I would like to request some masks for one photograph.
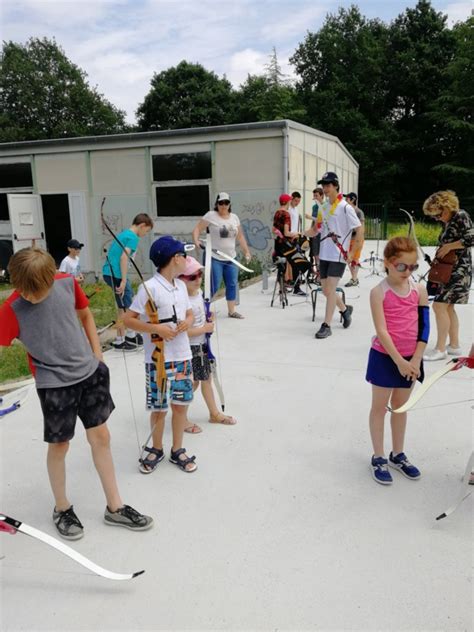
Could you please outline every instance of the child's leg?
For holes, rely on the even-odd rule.
[[[189,433],[194,434],[198,433],[202,431],[202,428],[196,424],[189,421],[187,413],[189,407],[186,407],[186,413],[184,430]],[[193,383],[193,394],[199,387],[199,380],[194,380]]]
[[[99,475],[106,498],[108,508],[113,512],[122,507],[123,505],[118,489],[110,446],[110,434],[105,422],[99,426],[91,428],[86,430],[87,439],[90,445],[94,464]]]
[[[372,404],[369,417],[369,423],[370,431],[373,447],[374,456],[377,457],[384,456],[384,420],[386,411],[386,407],[388,403],[392,389],[372,385]]]
[[[394,455],[400,454],[404,449],[404,442],[407,420],[407,412],[403,413],[392,413],[390,418],[392,435],[392,450]],[[391,398],[391,407],[394,409],[398,408],[404,404],[409,399],[412,389],[406,388],[397,388],[393,390]]]
[[[217,405],[215,399],[212,381],[211,376],[206,380],[201,381],[201,391],[204,399],[209,411],[210,417],[219,415],[219,410]]]
[[[179,449],[182,448],[184,428],[187,414],[187,410],[188,406],[175,404],[171,403],[172,415],[172,430],[173,444],[172,449],[174,452]]]
[[[150,418],[150,427],[153,431],[152,438],[153,448],[163,450],[163,437],[165,421],[166,413],[168,411],[162,411],[158,412],[156,411],[151,413]],[[151,460],[153,460],[153,454],[148,457]]]
[[[55,507],[57,511],[65,511],[71,507],[71,503],[68,499],[66,493],[65,457],[69,448],[69,441],[57,443],[48,443],[47,466],[50,483],[55,500]]]

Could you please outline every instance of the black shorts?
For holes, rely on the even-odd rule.
[[[329,277],[340,278],[343,276],[345,269],[346,264],[343,262],[336,262],[324,260],[320,260],[319,264],[320,274],[320,279],[325,279]]]
[[[207,353],[208,348],[206,343],[201,345],[191,345],[191,350],[193,355],[192,359],[193,381],[208,381],[212,371],[209,359]]]
[[[114,403],[110,394],[110,384],[109,369],[103,362],[99,362],[97,369],[91,376],[80,382],[71,386],[37,389],[44,418],[44,441],[51,443],[66,442],[73,438],[77,416],[81,419],[85,429],[89,429],[100,425],[106,421],[115,407]]]

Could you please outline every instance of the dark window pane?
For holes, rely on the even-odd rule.
[[[11,164],[0,164],[0,188],[31,187],[33,186],[31,167],[30,163],[13,163]]]
[[[168,154],[162,155],[155,155],[152,157],[153,169],[153,181],[183,180],[210,179],[212,174],[211,163],[211,152],[200,152],[198,153]]]
[[[209,189],[208,185],[201,185],[197,186],[156,187],[156,193],[157,215],[160,217],[201,216],[209,210]]]

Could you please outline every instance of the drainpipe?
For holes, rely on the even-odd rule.
[[[283,192],[287,192],[288,186],[289,174],[288,153],[289,155],[288,142],[288,123],[289,122],[285,121],[285,125],[282,129],[283,139],[283,171],[282,188]]]

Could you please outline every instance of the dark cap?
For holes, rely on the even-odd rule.
[[[152,243],[150,250],[149,257],[156,267],[158,268],[165,264],[171,257],[178,253],[185,253],[186,251],[185,244],[170,235],[163,235]]]
[[[355,192],[351,192],[349,193],[344,195],[345,198],[354,202],[355,203],[357,203],[358,197],[356,193]]]
[[[339,186],[339,182],[337,174],[333,172],[326,172],[322,177],[317,183],[318,184],[327,184],[331,183]]]
[[[70,239],[67,243],[67,247],[69,248],[80,249],[85,246],[84,245],[84,244],[75,239]]]

